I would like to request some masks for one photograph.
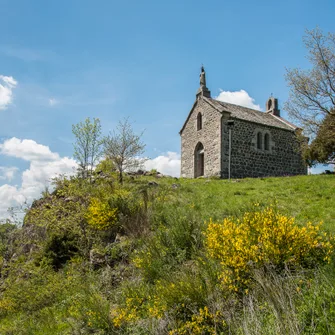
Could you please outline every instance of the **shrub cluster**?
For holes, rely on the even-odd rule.
[[[215,183],[198,180],[178,180],[162,178],[152,186],[149,177],[132,178],[122,185],[117,185],[113,173],[95,173],[90,179],[74,178],[56,180],[56,189],[36,201],[26,216],[24,225],[12,231],[0,231],[0,334],[101,334],[167,334],[171,335],[258,334],[334,334],[335,268],[330,261],[333,249],[333,238],[322,231],[320,224],[297,224],[294,219],[279,213],[275,207],[264,208],[267,196],[258,199],[263,204],[254,208],[251,200],[260,187],[269,188],[277,179],[246,181],[229,185],[223,181]],[[306,216],[314,222],[324,217],[326,228],[332,229],[334,211],[305,212],[295,205],[291,208],[285,192],[285,203],[277,202],[288,212],[300,212],[295,219],[301,223]],[[313,199],[313,208],[322,209],[321,203],[331,204],[331,196],[320,191],[320,201],[316,207]],[[294,192],[302,190],[300,181]],[[222,190],[226,184],[227,192]],[[205,222],[211,216],[213,220]]]
[[[117,208],[112,208],[107,201],[104,201],[97,198],[92,198],[86,214],[85,216],[88,224],[92,228],[99,230],[105,230],[110,228],[114,226],[117,222]]]
[[[205,308],[200,308],[197,314],[193,314],[190,321],[187,321],[182,325],[178,328],[174,329],[169,332],[169,335],[186,335],[190,334],[197,335],[204,335],[202,334],[211,335],[216,335],[218,326],[221,328],[226,323],[223,321],[219,311],[214,314],[210,312],[207,306],[203,307]]]
[[[252,269],[272,265],[275,269],[280,271],[286,267],[312,267],[329,261],[333,249],[332,240],[326,232],[320,233],[320,224],[309,223],[303,226],[298,226],[293,219],[280,214],[274,207],[269,207],[264,210],[245,213],[242,219],[227,218],[222,222],[209,222],[205,235],[205,243],[208,254],[213,258],[219,260],[222,270],[219,277],[224,287],[231,291],[247,290],[250,282]]]
[[[128,327],[137,325],[144,320],[164,320],[167,325],[165,331],[171,335],[182,334],[212,334],[225,333],[233,321],[231,316],[227,316],[227,308],[240,308],[246,296],[253,295],[253,290],[261,285],[255,278],[255,271],[261,270],[272,276],[284,276],[292,270],[313,268],[329,262],[333,248],[332,238],[320,230],[320,224],[297,225],[293,219],[281,214],[273,206],[261,210],[257,205],[254,211],[245,213],[240,219],[231,217],[219,222],[208,222],[203,233],[204,243],[204,251],[197,254],[193,251],[189,256],[182,258],[184,270],[177,270],[178,256],[185,250],[185,242],[194,238],[194,229],[186,229],[185,223],[191,221],[178,219],[158,228],[156,233],[134,257],[133,262],[143,276],[141,281],[125,287],[122,293],[123,299],[113,311],[112,315],[114,326],[127,331]],[[176,238],[173,232],[183,226],[183,231],[179,233],[184,239],[176,244]],[[295,284],[293,279],[289,279],[298,294],[302,284]],[[201,248],[202,244],[197,245]]]

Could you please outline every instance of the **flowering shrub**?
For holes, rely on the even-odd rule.
[[[124,216],[129,216],[131,215],[138,210],[138,208],[140,205],[140,199],[133,197],[133,195],[127,190],[120,188],[114,190],[112,195],[109,197],[108,202],[111,208],[117,208],[119,213],[117,214],[121,214]]]
[[[10,313],[14,310],[15,304],[10,299],[2,297],[0,300],[0,317],[8,313]]]
[[[214,314],[210,312],[207,306],[203,307],[205,308],[200,308],[198,313],[192,315],[191,321],[187,321],[180,326],[179,328],[171,330],[168,335],[186,335],[190,334],[197,335],[204,335],[202,334],[211,335],[216,335],[218,326],[221,328],[225,326],[225,322],[222,319],[221,313],[217,312]]]
[[[117,220],[117,208],[111,208],[108,202],[103,201],[97,198],[92,198],[86,214],[86,218],[89,225],[93,228],[99,230],[104,230],[108,229],[112,227],[116,224]]]
[[[197,311],[206,304],[205,298],[207,292],[204,284],[199,276],[188,274],[176,274],[176,278],[169,280],[157,280],[154,285],[148,285],[143,282],[138,282],[125,286],[122,292],[122,300],[119,305],[112,308],[111,313],[112,320],[115,327],[120,327],[129,324],[133,324],[142,318],[146,318],[158,320],[163,318],[168,314],[178,321],[181,328],[186,321],[195,323],[198,319],[198,313],[192,311]],[[212,324],[207,314],[202,319],[202,327],[212,326]],[[191,323],[186,327],[192,327]]]
[[[148,289],[143,283],[133,283],[134,286],[130,285],[125,287],[122,294],[123,301],[121,305],[112,307],[110,314],[113,324],[117,328],[118,328],[127,323],[133,323],[144,317],[147,313],[148,309],[148,305],[150,305],[152,298]]]
[[[250,281],[252,268],[271,264],[278,270],[283,269],[285,265],[309,267],[314,266],[319,263],[329,262],[333,250],[332,239],[325,233],[320,232],[320,224],[314,225],[310,222],[303,226],[296,225],[293,219],[280,214],[273,207],[269,207],[264,210],[246,213],[241,220],[227,217],[222,223],[209,222],[205,235],[205,243],[208,254],[219,261],[222,267],[222,271],[219,277],[223,285],[231,291],[247,290]]]
[[[133,264],[139,269],[143,276],[146,281],[153,282],[158,278],[164,273],[166,266],[167,261],[168,263],[169,250],[167,246],[162,243],[159,239],[153,239],[149,241],[148,246],[146,246],[139,251],[135,251],[133,259]]]

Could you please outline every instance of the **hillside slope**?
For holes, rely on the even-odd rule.
[[[335,178],[331,175],[232,180],[188,180],[165,177],[128,177],[123,186],[118,185],[114,173],[104,173],[95,176],[93,183],[77,178],[55,180],[55,191],[34,202],[27,214],[22,227],[3,226],[0,232],[0,334],[295,334],[334,334],[335,297],[333,249],[332,235],[335,231]]]

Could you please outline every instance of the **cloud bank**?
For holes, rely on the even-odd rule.
[[[220,94],[214,99],[221,101],[234,104],[243,106],[249,108],[258,110],[262,110],[261,109],[260,105],[256,104],[255,105],[255,100],[251,97],[249,95],[245,90],[235,91],[233,92],[220,90]]]
[[[7,182],[0,186],[0,220],[9,217],[8,208],[20,206],[26,202],[31,203],[34,199],[39,198],[45,187],[50,185],[51,178],[61,174],[69,175],[74,174],[77,166],[76,161],[68,157],[62,157],[57,153],[51,151],[49,147],[38,143],[30,139],[20,139],[13,137],[0,144],[0,155],[17,158],[29,162],[29,168],[21,173],[21,185],[13,185],[9,184],[20,170],[16,167],[6,167],[0,166],[0,182]],[[175,152],[168,152],[145,162],[145,170],[155,169],[163,174],[178,177],[180,176],[180,154]]]
[[[165,175],[167,175],[175,177],[179,177],[180,175],[180,168],[181,164],[180,159],[180,154],[179,154],[175,152],[167,152],[167,154],[163,155],[161,155],[153,159],[150,159],[145,162],[145,169],[148,170],[155,169],[159,172]]]
[[[19,169],[16,167],[4,167],[0,166],[0,180],[6,180],[11,181],[14,177],[16,173]]]
[[[13,91],[17,85],[17,82],[13,77],[0,75],[0,110],[3,110],[7,108],[10,103],[11,105],[13,98]]]
[[[29,203],[40,196],[41,192],[50,184],[50,180],[58,175],[63,174],[69,175],[74,174],[77,164],[73,159],[66,157],[60,157],[58,153],[52,152],[48,146],[41,145],[34,141],[27,139],[21,140],[14,137],[0,144],[0,155],[18,158],[30,162],[29,168],[21,173],[21,186],[5,184],[0,187],[0,220],[8,217],[7,209],[10,207],[21,206],[25,201]],[[15,166],[10,168],[4,167],[0,167],[0,180],[6,180],[10,181],[18,170]]]
[[[39,144],[33,140],[25,139],[21,140],[15,137],[7,140],[4,143],[0,144],[0,154],[8,156],[22,159],[26,161],[45,161],[45,162],[58,160],[60,156],[56,153],[52,153],[49,147]]]

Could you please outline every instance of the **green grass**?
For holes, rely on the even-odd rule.
[[[206,304],[214,310],[231,311],[230,301],[222,299],[218,289],[217,274],[220,265],[204,257],[204,222],[211,220],[219,221],[228,216],[240,217],[247,211],[253,210],[255,202],[262,208],[274,204],[282,214],[293,217],[300,223],[323,221],[325,230],[335,233],[335,176],[331,175],[232,180],[206,179],[187,179],[142,177],[126,180],[124,187],[132,191],[134,204],[147,201],[147,209],[138,216],[130,217],[129,227],[120,233],[125,235],[118,243],[114,243],[115,235],[93,233],[90,237],[93,242],[90,248],[94,248],[105,254],[110,261],[109,266],[93,269],[87,252],[67,263],[65,267],[56,271],[50,267],[46,267],[33,255],[20,255],[26,266],[14,260],[8,270],[9,276],[0,277],[0,334],[101,334],[157,334],[161,326],[160,334],[167,334],[167,325],[174,325],[175,317],[190,316],[186,313],[194,312]],[[283,284],[282,294],[289,292],[296,305],[289,313],[296,313],[297,324],[305,325],[311,318],[308,313],[319,313],[317,318],[320,325],[329,328],[329,319],[335,315],[335,288],[333,284],[335,276],[334,262],[324,270],[327,277],[321,273],[317,278],[322,279],[322,287],[315,281],[314,295],[309,293],[310,289],[308,285],[302,295],[296,291],[296,277],[266,278],[273,287]],[[275,324],[281,329],[281,320],[276,320],[271,306],[264,312],[263,308],[273,297],[268,298],[262,290],[263,282],[256,283],[254,295],[250,296],[250,305],[244,304],[246,314],[237,309],[232,324],[235,329],[231,334],[270,334]],[[143,305],[134,306],[136,313],[144,312],[140,319],[133,324],[134,328],[114,328],[110,312],[116,306],[123,306],[131,292],[136,297],[143,297]],[[146,297],[155,294],[168,305],[169,311],[162,324],[154,326],[144,310]],[[110,194],[113,189],[106,184],[100,184],[100,191],[96,185],[89,185],[87,193],[92,195],[101,191]],[[77,216],[71,216],[71,209],[64,209],[62,215],[72,218],[64,221],[64,228],[70,228],[77,223]],[[144,267],[136,268],[134,259],[139,256],[143,261]],[[82,185],[72,184],[75,190],[83,192]],[[6,308],[7,301],[14,303],[13,310]],[[242,324],[248,326],[248,330],[235,330]],[[155,181],[159,186],[149,186],[148,181]],[[275,334],[287,334],[285,323],[282,331]],[[175,307],[181,308],[186,305],[183,311],[181,315]],[[31,224],[40,224],[38,217]],[[3,250],[8,240],[3,239]],[[280,301],[286,309],[286,300]],[[65,235],[53,230],[53,234]],[[312,331],[302,334],[317,334]],[[39,253],[44,250],[41,243]],[[170,290],[169,285],[173,285],[174,290]],[[327,306],[321,303],[327,300]],[[31,243],[25,240],[21,243]]]
[[[179,202],[180,206],[194,206],[194,211],[204,220],[211,218],[214,220],[233,215],[241,215],[247,210],[251,209],[254,203],[259,203],[264,206],[276,203],[279,210],[284,214],[295,217],[297,221],[302,223],[307,221],[318,222],[323,221],[325,229],[335,232],[335,176],[331,175],[313,175],[311,176],[285,177],[235,180],[230,181],[224,180],[197,179],[193,180],[181,179],[177,181],[173,179],[161,179],[157,181],[160,185],[159,187],[167,187],[174,183],[181,184],[180,188],[174,190],[174,195]],[[147,182],[151,178],[138,180],[138,182]],[[165,208],[173,204],[166,203]]]

